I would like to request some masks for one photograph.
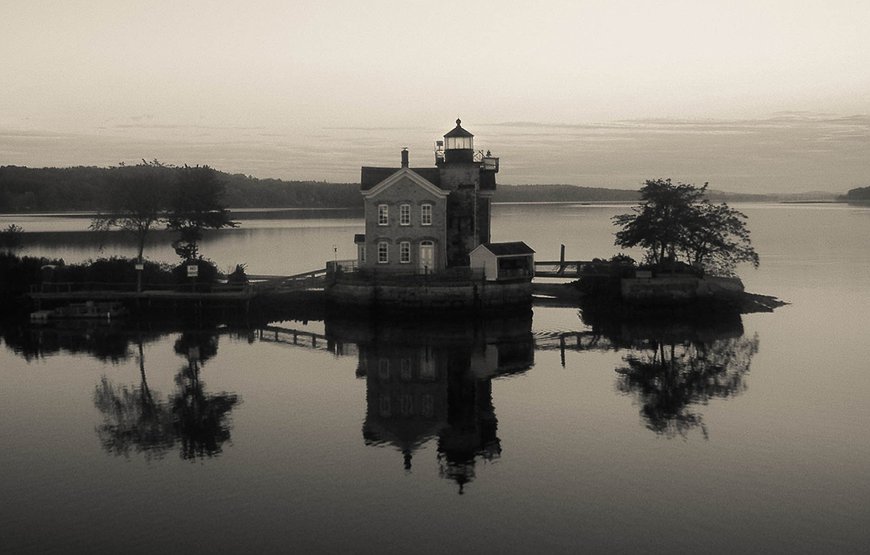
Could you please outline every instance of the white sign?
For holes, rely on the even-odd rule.
[[[135,270],[140,271],[144,270],[144,263],[138,262],[136,263],[135,264]]]
[[[198,275],[198,265],[194,264],[191,264],[187,266],[187,276],[190,277],[197,277]]]

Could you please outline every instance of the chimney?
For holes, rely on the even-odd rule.
[[[406,169],[409,165],[409,155],[408,150],[406,147],[402,149],[401,154],[401,167]]]

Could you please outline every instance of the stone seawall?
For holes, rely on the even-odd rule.
[[[513,305],[529,304],[531,300],[531,284],[527,282],[487,282],[482,281],[451,284],[415,285],[359,283],[334,283],[327,288],[327,300],[334,305],[361,306],[373,306],[395,308],[422,308],[434,310],[475,309],[495,309]]]
[[[637,304],[682,304],[697,301],[723,301],[736,300],[745,290],[740,278],[680,276],[662,276],[653,278],[625,278],[621,280],[621,294],[624,301]]]

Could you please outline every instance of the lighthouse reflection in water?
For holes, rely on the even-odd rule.
[[[357,376],[366,380],[366,415],[362,433],[367,445],[394,446],[401,454],[401,463],[408,472],[412,469],[416,452],[425,443],[437,438],[437,457],[441,476],[456,482],[460,494],[466,484],[474,479],[477,465],[483,461],[492,461],[501,455],[497,418],[492,396],[492,378],[525,372],[534,365],[534,344],[530,313],[517,317],[481,321],[417,322],[383,322],[360,326],[358,322],[327,320],[327,335],[334,340],[358,345],[359,360]]]

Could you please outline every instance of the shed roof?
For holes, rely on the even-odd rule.
[[[533,254],[536,252],[521,240],[517,242],[485,243],[480,246],[485,248],[497,256],[528,255]]]

